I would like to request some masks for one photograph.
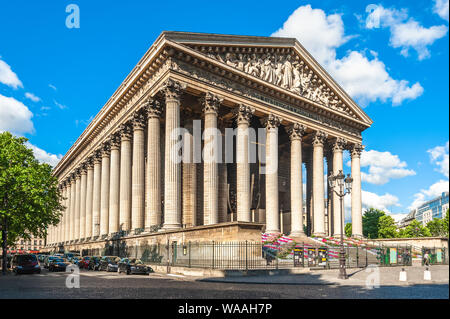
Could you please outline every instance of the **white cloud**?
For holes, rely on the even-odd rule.
[[[448,178],[449,176],[449,141],[447,141],[447,143],[443,146],[437,146],[427,151],[430,154],[431,162],[439,167],[438,171],[440,172]]]
[[[25,97],[33,101],[34,102],[39,102],[41,99],[32,93],[26,92],[25,95]]]
[[[433,8],[433,12],[434,12],[440,16],[443,19],[447,21],[449,21],[449,0],[434,0],[435,4]]]
[[[34,133],[34,127],[31,118],[33,117],[33,113],[22,102],[18,101],[11,97],[7,97],[0,94],[0,131],[10,131],[11,133],[20,135],[24,133]]]
[[[391,194],[387,193],[383,195],[378,195],[378,194],[362,190],[362,202],[363,210],[373,208],[382,210],[386,212],[390,212],[390,207],[395,206],[401,206],[398,202],[398,198]]]
[[[414,196],[414,200],[412,203],[409,207],[409,209],[414,209],[418,207],[427,201],[439,196],[444,192],[448,192],[449,190],[449,181],[447,180],[441,180],[433,184],[427,189],[422,189],[418,194],[417,192]]]
[[[55,105],[59,108],[61,109],[65,109],[68,107],[64,105],[59,103],[55,100],[54,101]]]
[[[412,18],[408,18],[406,10],[387,9],[380,5],[371,11],[366,20],[366,28],[370,29],[379,28],[389,28],[391,33],[390,40],[390,45],[395,48],[401,48],[401,55],[408,56],[409,52],[409,49],[414,49],[418,54],[418,59],[421,60],[430,57],[428,46],[432,45],[436,40],[444,37],[447,33],[448,29],[445,25],[433,26],[425,28]],[[447,16],[448,14],[448,1],[447,3]]]
[[[53,168],[59,162],[62,157],[62,155],[61,154],[57,155],[49,153],[48,153],[44,150],[28,142],[27,143],[27,147],[31,148],[33,151],[35,158],[41,162],[46,163],[52,166]]]
[[[349,51],[340,60],[336,56],[336,50],[353,37],[344,35],[344,25],[340,14],[333,14],[327,15],[322,9],[312,9],[309,4],[298,8],[292,13],[280,29],[273,33],[272,36],[293,37],[297,38],[300,42],[330,73],[343,87],[349,94],[364,106],[369,102],[373,102],[378,99],[384,102],[391,98],[393,106],[400,104],[406,99],[414,99],[422,94],[423,89],[418,82],[410,86],[407,80],[395,80],[389,75],[383,62],[378,59],[377,54],[373,51],[373,59],[368,58],[363,52],[355,51]]]
[[[416,171],[407,168],[407,163],[399,159],[398,155],[394,155],[389,152],[381,152],[374,150],[363,151],[361,155],[361,167],[368,167],[368,172],[361,171],[361,177],[362,181],[373,184],[380,185],[386,184],[388,182],[392,179],[397,179],[415,175]],[[351,162],[347,162],[347,166],[351,166]]]
[[[7,63],[0,59],[0,83],[10,86],[14,88],[23,87],[23,85],[16,74],[12,71],[10,66]]]
[[[50,84],[48,86],[54,90],[57,91],[57,89],[54,85]]]

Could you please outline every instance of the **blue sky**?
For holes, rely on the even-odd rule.
[[[148,2],[129,0],[124,5],[107,1],[44,1],[1,2],[0,7],[0,131],[8,130],[27,137],[39,158],[54,164],[69,148],[162,31],[167,30],[269,36],[273,35],[296,37],[365,110],[375,123],[362,134],[366,148],[362,160],[364,205],[381,208],[400,216],[416,205],[448,189],[449,94],[448,89],[449,68],[448,1],[276,1],[243,2],[187,1]],[[77,4],[80,10],[80,29],[66,28],[66,6],[72,3]]]

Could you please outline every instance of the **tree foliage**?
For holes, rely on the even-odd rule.
[[[423,226],[419,221],[415,220],[414,220],[404,229],[403,229],[401,233],[400,232],[401,237],[411,238],[416,237],[427,237],[431,236],[430,230],[428,228]]]
[[[40,162],[35,158],[32,150],[26,147],[25,143],[28,139],[21,137],[16,137],[8,132],[2,132],[0,136],[0,224],[9,231],[7,237],[9,245],[13,244],[18,238],[22,237],[27,241],[31,236],[40,237],[46,237],[48,225],[57,225],[63,208],[61,204],[62,196],[58,186],[57,178],[52,175],[52,169],[50,165]]]
[[[430,232],[431,236],[440,237],[442,237],[446,235],[445,225],[444,224],[444,220],[436,218],[434,218],[434,219],[428,222],[426,226]]]
[[[385,216],[385,212],[374,208],[369,208],[371,209],[366,210],[362,218],[363,230],[363,235],[368,238],[373,239],[378,238],[379,222],[379,220],[381,216]]]
[[[346,226],[345,227],[344,232],[347,237],[351,237],[352,235],[352,223],[348,223],[344,225]]]
[[[397,227],[395,223],[395,221],[391,216],[387,215],[384,215],[379,218],[378,229],[378,238],[394,238],[398,236]]]

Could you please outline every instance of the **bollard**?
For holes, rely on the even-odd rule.
[[[400,281],[407,281],[407,276],[406,272],[404,268],[403,267],[400,273],[399,280]]]
[[[427,266],[424,272],[424,280],[431,281],[431,272],[430,272],[428,267]]]

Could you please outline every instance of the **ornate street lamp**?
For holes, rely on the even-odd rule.
[[[353,180],[349,173],[346,178],[342,170],[339,170],[338,174],[334,176],[331,172],[329,176],[328,175],[328,180],[330,188],[338,196],[340,200],[341,214],[340,218],[341,220],[341,224],[340,254],[340,270],[338,278],[341,279],[347,279],[348,277],[346,273],[345,266],[345,260],[344,237],[344,195],[351,193],[352,184]]]

